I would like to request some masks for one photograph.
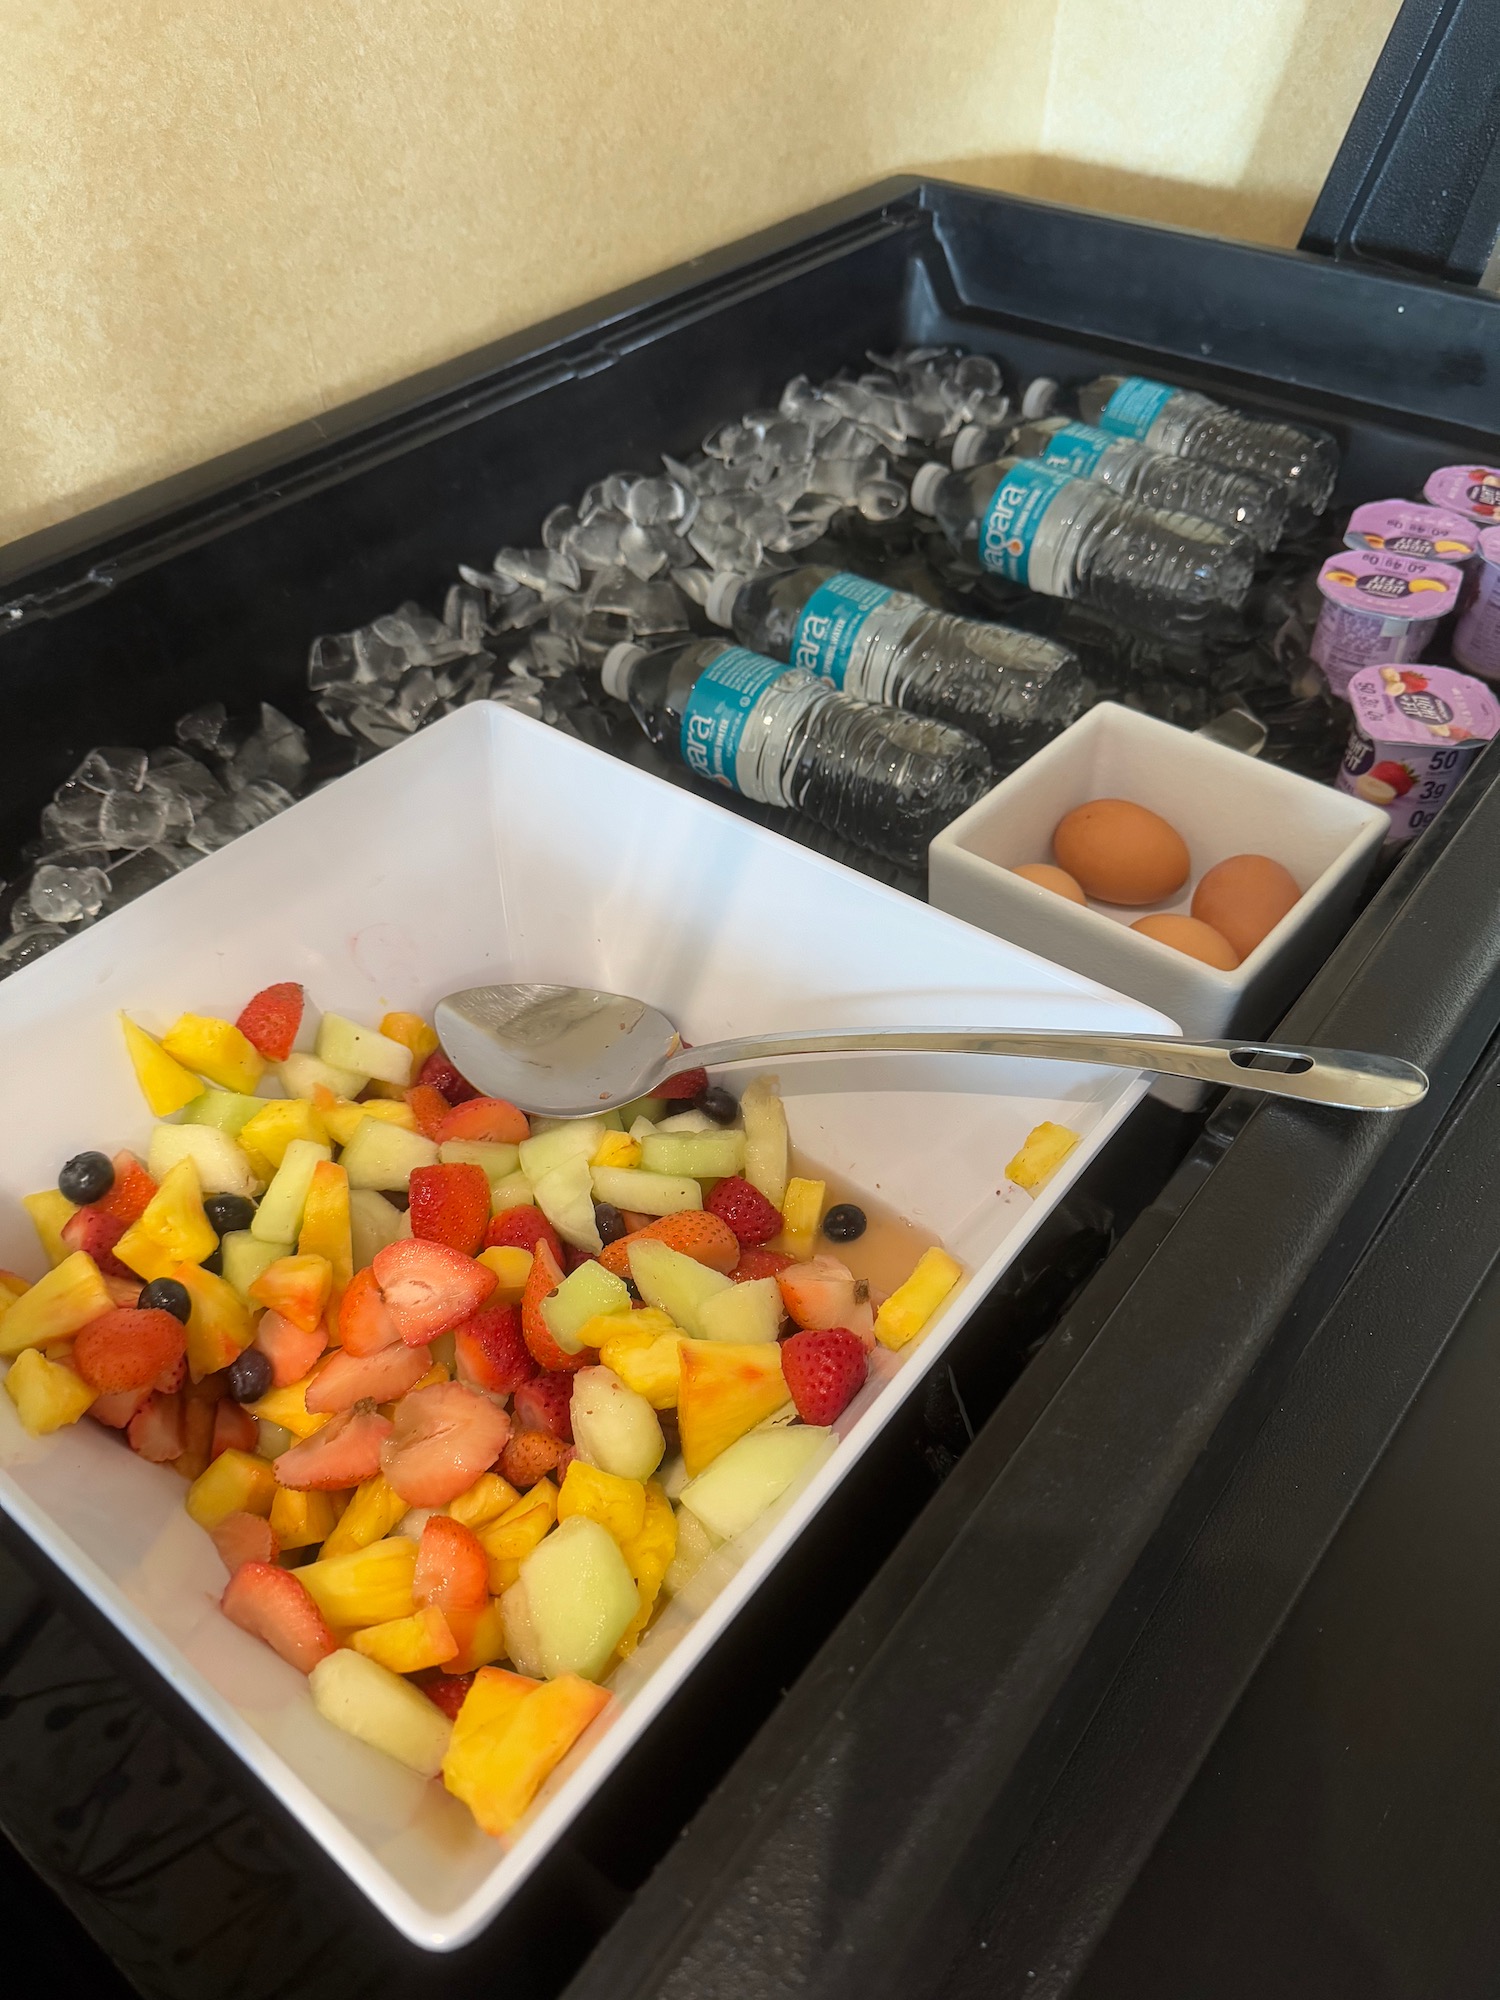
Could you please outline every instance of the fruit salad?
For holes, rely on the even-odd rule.
[[[301,986],[283,982],[253,996],[235,1021],[186,1013],[160,1037],[122,1016],[124,1046],[155,1122],[142,1153],[85,1151],[25,1203],[51,1268],[35,1281],[0,1272],[0,1354],[19,1421],[38,1436],[88,1418],[185,1484],[184,1505],[223,1559],[222,1612],[304,1675],[325,1719],[447,1787],[491,1836],[509,1837],[553,1771],[611,1704],[610,1676],[713,1552],[743,1534],[832,1448],[834,1425],[868,1379],[873,1356],[911,1342],[962,1276],[958,1263],[934,1245],[887,1297],[856,1273],[867,1211],[793,1168],[788,1120],[773,1077],[753,1080],[740,1097],[688,1066],[639,1102],[598,1117],[550,1121],[478,1092],[450,1064],[425,1019],[391,1012],[375,1027],[325,1012],[311,1034]]]

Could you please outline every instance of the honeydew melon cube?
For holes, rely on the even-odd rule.
[[[542,1302],[541,1312],[548,1330],[559,1347],[568,1353],[577,1353],[583,1347],[579,1332],[594,1316],[629,1313],[631,1305],[630,1294],[624,1280],[592,1261],[583,1264],[565,1278],[553,1293]]]
[[[312,1100],[318,1087],[326,1088],[336,1098],[355,1099],[370,1081],[369,1076],[359,1070],[337,1067],[311,1053],[294,1052],[275,1068],[287,1096]]]
[[[439,1143],[439,1160],[443,1163],[465,1163],[479,1165],[485,1172],[492,1189],[514,1176],[519,1168],[519,1147],[515,1144],[467,1140],[450,1140]]]
[[[666,1135],[716,1132],[721,1129],[702,1109],[694,1108],[658,1119],[655,1129],[658,1134]]]
[[[147,1170],[158,1183],[182,1160],[190,1157],[197,1168],[203,1194],[225,1193],[251,1197],[261,1185],[246,1153],[226,1131],[210,1124],[178,1124],[158,1124],[153,1128],[148,1147]]]
[[[349,1201],[352,1259],[353,1268],[357,1271],[369,1265],[379,1250],[406,1234],[407,1215],[376,1190],[359,1188],[350,1190]]]
[[[777,1091],[775,1077],[758,1078],[742,1093],[741,1112],[745,1133],[744,1177],[779,1210],[785,1196],[790,1169],[790,1140],[785,1111]]]
[[[412,1049],[370,1028],[356,1023],[336,1014],[326,1014],[322,1017],[316,1041],[316,1055],[324,1063],[404,1088],[410,1085],[412,1078]]]
[[[498,1214],[509,1208],[521,1206],[535,1206],[532,1184],[523,1172],[518,1171],[491,1186],[492,1213]]]
[[[692,1338],[708,1337],[701,1332],[700,1310],[709,1299],[737,1288],[729,1277],[651,1238],[645,1237],[630,1244],[629,1259],[632,1279],[647,1304],[665,1311],[671,1320]]]
[[[621,1208],[657,1216],[703,1208],[702,1190],[696,1178],[655,1173],[639,1168],[598,1167],[591,1171],[595,1198]]]
[[[343,1646],[320,1661],[308,1678],[316,1710],[328,1721],[428,1778],[438,1775],[450,1743],[453,1725],[434,1703],[403,1677],[359,1652]]]
[[[774,1341],[779,1337],[784,1311],[780,1288],[774,1276],[761,1279],[730,1284],[728,1288],[704,1298],[697,1307],[699,1334],[703,1339],[743,1343],[760,1343]]]
[[[624,1129],[631,1131],[635,1122],[643,1119],[655,1124],[670,1108],[670,1100],[647,1095],[617,1108]]]
[[[830,1450],[833,1433],[827,1428],[800,1424],[753,1431],[726,1448],[710,1465],[683,1489],[680,1504],[715,1538],[727,1541],[745,1530]]]
[[[221,1241],[222,1274],[241,1299],[249,1303],[251,1286],[273,1262],[295,1254],[295,1241],[264,1241],[248,1230],[227,1233]]]
[[[663,1577],[662,1592],[667,1597],[675,1596],[686,1586],[719,1544],[695,1514],[680,1506],[675,1510],[677,1525],[677,1542],[673,1560]]]
[[[296,1139],[288,1144],[281,1163],[261,1200],[251,1227],[251,1233],[263,1242],[294,1243],[300,1231],[303,1213],[314,1172],[319,1162],[331,1160],[331,1148],[310,1140]]]
[[[537,1180],[533,1192],[535,1202],[566,1243],[587,1251],[596,1252],[602,1248],[594,1210],[593,1180],[587,1155],[574,1154]]]
[[[434,1142],[417,1133],[372,1116],[362,1117],[340,1155],[352,1189],[405,1189],[412,1170],[438,1164],[438,1149]]]
[[[580,1370],[575,1377],[570,1412],[575,1444],[582,1458],[598,1469],[623,1479],[644,1482],[655,1472],[665,1454],[665,1440],[655,1412],[645,1397],[628,1388],[614,1371],[601,1365]]]
[[[665,1135],[658,1133],[643,1141],[641,1165],[645,1171],[665,1175],[717,1178],[739,1173],[745,1158],[745,1136],[740,1131],[716,1131],[712,1133],[681,1133]]]
[[[245,1125],[265,1107],[266,1100],[260,1097],[211,1088],[203,1092],[184,1107],[180,1116],[180,1124],[214,1127],[236,1138]]]
[[[521,1593],[517,1626],[524,1625],[536,1665],[548,1680],[571,1672],[593,1681],[604,1671],[620,1639],[639,1609],[639,1591],[618,1544],[603,1526],[581,1513],[561,1522],[523,1561],[518,1581],[504,1594],[503,1604],[508,1642],[512,1634],[511,1592]],[[525,1672],[520,1656],[512,1650],[512,1661]]]
[[[533,1185],[558,1167],[579,1155],[586,1161],[596,1152],[607,1126],[602,1116],[560,1122],[550,1129],[522,1141],[518,1149],[519,1166]]]

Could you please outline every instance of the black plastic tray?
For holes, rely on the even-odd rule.
[[[99,1786],[110,1739],[74,1713],[57,1725],[79,1757],[69,1826],[51,1824],[25,1723],[0,1738],[0,1822],[145,1991],[175,1996],[214,1991],[228,1953],[238,1993],[359,1994],[397,1977],[413,1991],[550,1993],[602,1938],[579,1992],[594,1994],[919,1990],[951,1940],[969,1863],[991,1875],[1021,1843],[1074,1740],[1313,1320],[1339,1289],[1499,1019],[1500,880],[1475,826],[1500,816],[1490,754],[1363,919],[1293,1019],[1296,1029],[1429,1061],[1436,1087],[1424,1109],[1392,1123],[1230,1104],[1060,1326],[1068,1294],[1169,1178],[1197,1128],[1156,1110],[1132,1124],[1058,1223],[1052,1264],[1029,1259],[945,1370],[846,1491],[615,1780],[526,1903],[463,1954],[433,1962],[374,1924],[253,1786],[220,1763],[165,1690],[94,1634],[145,1703],[90,1654],[143,1750],[124,1793]],[[604,472],[693,445],[712,422],[773,394],[791,373],[819,374],[900,342],[952,340],[1064,377],[1122,364],[1335,425],[1346,445],[1345,499],[1415,489],[1434,464],[1495,449],[1484,379],[1498,307],[1446,287],[945,186],[894,182],[1,554],[0,665],[8,707],[0,844],[26,836],[39,805],[89,742],[158,740],[187,705],[267,697],[299,713],[308,639],[362,622],[408,595],[434,600],[459,560],[532,539],[543,512]],[[193,1774],[179,1842],[130,1871],[160,1758]],[[648,1890],[638,1886],[752,1732],[775,1709],[769,1727]],[[893,1547],[896,1553],[789,1701],[777,1699]],[[97,1869],[76,1832],[93,1824],[119,1866]],[[223,1924],[201,1921],[208,1881]]]

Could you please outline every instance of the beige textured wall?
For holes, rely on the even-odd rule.
[[[301,0],[0,0],[0,543],[892,171],[936,165],[960,178],[1284,241],[1294,237],[1395,11],[1397,0],[843,0]]]

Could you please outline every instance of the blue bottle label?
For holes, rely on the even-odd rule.
[[[1031,547],[1047,509],[1074,477],[1068,471],[1040,460],[1028,460],[1015,464],[993,496],[978,528],[978,556],[983,566],[1023,585],[1027,584]]]
[[[853,651],[870,616],[894,597],[893,590],[848,573],[838,573],[821,585],[808,600],[799,617],[793,636],[791,664],[844,688]]]
[[[680,740],[682,759],[693,771],[730,789],[742,790],[737,778],[737,759],[749,719],[767,690],[788,672],[788,667],[740,647],[728,647],[711,661],[694,683],[683,715]]]
[[[1053,435],[1043,456],[1044,462],[1064,466],[1083,478],[1090,476],[1104,452],[1120,441],[1117,437],[1097,428],[1079,423],[1065,425]]]
[[[1120,437],[1140,439],[1146,436],[1164,405],[1176,392],[1172,387],[1146,378],[1130,377],[1123,380],[1099,416],[1099,427]]]

